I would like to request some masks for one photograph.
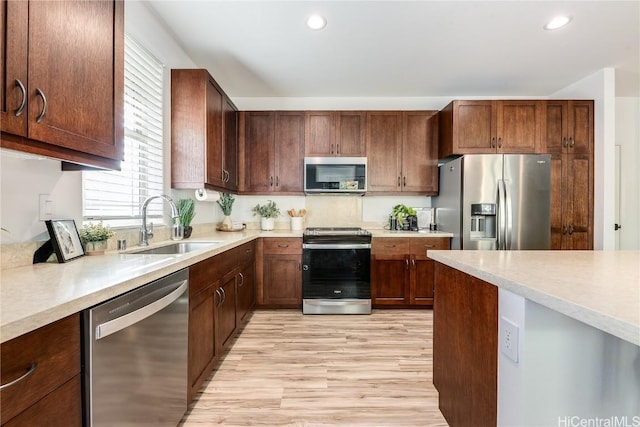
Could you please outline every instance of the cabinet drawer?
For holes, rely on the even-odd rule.
[[[214,259],[214,257],[202,261],[189,267],[189,295],[192,296],[196,295],[219,279],[220,271]]]
[[[255,258],[255,241],[253,241],[242,245],[238,247],[237,260],[237,265],[242,266],[249,264],[253,262]]]
[[[23,376],[31,369],[32,373],[27,376],[22,380],[8,387],[1,392],[0,397],[2,409],[1,422],[5,423],[75,376],[80,373],[80,322],[78,313],[66,318],[21,336],[2,344],[0,354],[2,362],[1,369],[1,383],[5,385]]]
[[[4,427],[33,426],[62,427],[78,427],[82,426],[82,407],[81,384],[80,374],[78,374],[72,379],[9,421]]]
[[[372,241],[372,255],[404,255],[409,253],[410,248],[409,239],[405,238],[374,238]]]
[[[265,238],[263,242],[263,247],[264,253],[273,254],[302,254],[302,239],[298,238]]]
[[[440,238],[417,238],[411,240],[411,254],[417,259],[429,259],[427,256],[427,250],[446,250],[450,249],[450,239],[446,237],[442,237]]]

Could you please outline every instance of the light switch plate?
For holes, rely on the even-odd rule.
[[[49,220],[53,218],[55,209],[54,202],[53,198],[48,194],[39,194],[39,219],[42,221]]]
[[[500,348],[503,354],[513,361],[518,363],[519,359],[518,337],[519,335],[519,325],[504,317],[500,317],[500,332],[499,336],[500,342]]]

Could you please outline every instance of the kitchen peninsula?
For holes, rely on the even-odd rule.
[[[597,420],[623,420],[628,423],[640,422],[640,290],[640,251],[575,251],[428,251],[428,256],[436,261],[434,324],[434,382],[440,393],[440,407],[451,426],[470,424],[466,421],[482,419],[493,425],[560,425],[564,419]],[[487,387],[494,400],[474,401],[482,387]]]

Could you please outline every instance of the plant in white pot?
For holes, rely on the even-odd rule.
[[[280,211],[273,200],[268,200],[267,204],[263,205],[257,204],[252,210],[255,215],[259,215],[261,218],[261,229],[266,231],[273,230],[275,226],[275,219],[280,215]]]
[[[233,230],[233,224],[230,216],[232,211],[232,207],[235,200],[232,194],[228,193],[220,193],[220,198],[217,202],[221,209],[224,215],[224,219],[220,226],[224,230]]]
[[[103,254],[107,247],[107,240],[116,234],[107,226],[103,226],[101,222],[97,224],[91,223],[86,224],[80,229],[79,234],[81,240],[85,248],[87,255],[96,255]]]

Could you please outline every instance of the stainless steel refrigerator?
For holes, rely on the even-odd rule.
[[[432,204],[436,209],[436,217],[439,231],[450,232],[454,234],[451,245],[452,249],[476,250],[507,250],[550,249],[550,155],[490,154],[492,155],[466,155],[440,165],[439,196],[432,198]]]

